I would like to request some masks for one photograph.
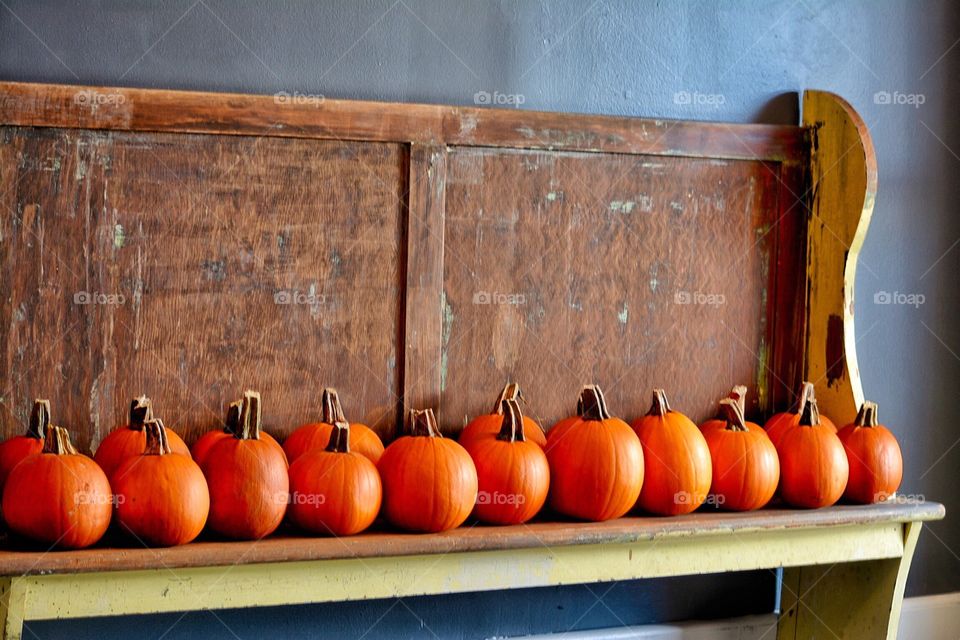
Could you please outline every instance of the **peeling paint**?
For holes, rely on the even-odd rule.
[[[455,319],[455,315],[447,300],[445,290],[441,294],[441,305],[443,321],[441,338],[442,342],[440,370],[441,381],[441,392],[445,391],[448,371],[448,353],[447,348],[451,337],[452,325]]]
[[[115,248],[118,249],[123,248],[125,241],[125,232],[123,226],[117,223],[114,228],[114,234],[113,243]]]
[[[621,310],[618,314],[618,322],[622,325],[626,325],[628,322],[629,313],[628,304],[624,302]]]
[[[546,200],[553,202],[558,200],[563,200],[565,194],[561,191],[559,192],[553,191],[546,194]]]
[[[637,203],[633,201],[612,201],[609,207],[611,211],[616,212],[620,212],[628,214],[632,212]]]
[[[684,211],[684,207],[683,203],[675,201],[671,201],[670,203],[670,207],[675,211],[680,212]]]

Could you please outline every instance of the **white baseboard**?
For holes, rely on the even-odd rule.
[[[567,640],[775,640],[777,618],[773,613],[722,620],[691,622],[611,628],[555,634],[523,636],[522,640],[556,640],[560,638]],[[906,640],[920,639],[927,640],[957,640],[960,636],[960,592],[905,599],[902,608],[899,638]]]

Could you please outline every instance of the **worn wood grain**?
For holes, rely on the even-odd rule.
[[[628,517],[601,523],[535,522],[520,526],[497,527],[478,525],[436,534],[415,534],[374,531],[344,538],[321,538],[284,535],[253,542],[201,541],[179,547],[160,549],[146,549],[141,547],[107,548],[52,553],[26,550],[0,551],[0,575],[152,569],[350,558],[365,558],[580,545],[609,544],[664,538],[738,534],[756,531],[862,525],[889,522],[916,522],[940,519],[944,513],[943,506],[935,503],[919,502],[834,507],[816,510],[773,509],[743,513],[699,512],[679,517]]]
[[[90,451],[112,427],[123,423],[130,397],[147,392],[158,414],[189,440],[220,422],[225,404],[252,387],[264,393],[266,429],[280,436],[319,415],[319,391],[326,385],[338,387],[350,417],[388,433],[396,422],[400,395],[399,348],[403,282],[402,207],[405,155],[400,145],[265,138],[4,128],[3,145],[26,159],[13,175],[13,196],[0,223],[0,287],[4,325],[0,379],[4,384],[2,424],[5,435],[20,432],[33,396],[50,395],[56,420],[72,430],[79,447]]]

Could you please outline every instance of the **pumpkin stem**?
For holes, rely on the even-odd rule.
[[[245,391],[238,419],[238,431],[234,433],[235,437],[244,440],[259,440],[262,420],[261,397],[259,392],[249,390]]]
[[[243,399],[232,401],[228,406],[224,426],[224,432],[235,436],[240,430],[240,418],[242,411]]]
[[[50,420],[50,401],[43,399],[37,399],[34,403],[29,420],[26,436],[35,439],[44,440],[48,431]]]
[[[720,401],[720,408],[721,414],[727,422],[726,429],[736,431],[747,431],[746,423],[739,399],[729,398],[725,398]]]
[[[504,411],[503,400],[510,400],[523,401],[524,399],[518,383],[508,382],[504,387],[497,401],[493,414],[503,415]]]
[[[732,388],[728,397],[737,401],[740,406],[741,412],[744,416],[746,413],[746,403],[747,387],[744,385],[737,385]]]
[[[604,396],[599,386],[594,384],[588,384],[583,387],[578,402],[577,411],[578,415],[586,420],[595,421],[600,421],[611,418],[611,416],[607,408]]]
[[[349,442],[349,423],[343,421],[335,423],[327,446],[325,451],[337,453],[350,453]]]
[[[496,439],[511,442],[521,442],[525,441],[525,436],[523,428],[523,416],[520,408],[519,403],[516,399],[507,398],[502,400],[501,412],[503,416],[502,426]]]
[[[801,392],[799,412],[800,416],[799,425],[804,426],[812,426],[819,425],[821,422],[813,384],[809,382],[804,382]]]
[[[323,390],[321,400],[322,408],[321,412],[322,414],[321,421],[324,423],[334,425],[338,422],[345,421],[344,413],[336,389],[327,387]]]
[[[875,427],[879,425],[878,418],[878,404],[870,401],[865,401],[861,406],[855,421],[854,424],[861,427]]]
[[[72,444],[70,440],[69,434],[66,429],[58,426],[50,425],[46,432],[44,446],[42,452],[57,455],[75,455],[78,453],[76,449]]]
[[[144,423],[144,427],[146,438],[146,442],[143,455],[164,455],[171,454],[171,450],[169,445],[165,428],[160,418],[153,418],[148,420]]]
[[[145,422],[153,418],[152,408],[152,404],[149,398],[142,394],[141,396],[132,400],[131,405],[128,424],[129,428],[139,431],[143,429]]]
[[[430,408],[423,410],[411,409],[409,413],[409,430],[411,436],[438,437],[443,437],[438,427],[435,415],[432,409]]]
[[[651,407],[646,416],[655,416],[662,417],[671,411],[664,389],[654,389]]]

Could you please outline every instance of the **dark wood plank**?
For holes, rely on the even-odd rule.
[[[686,537],[700,535],[734,535],[741,532],[753,531],[937,520],[944,517],[944,508],[941,504],[924,502],[832,507],[818,510],[769,509],[744,513],[699,512],[679,517],[630,517],[599,523],[535,522],[523,526],[497,527],[479,525],[436,534],[415,534],[371,532],[345,538],[318,538],[278,536],[255,542],[198,542],[179,547],[160,549],[130,548],[104,548],[75,551],[0,551],[0,575],[134,570],[334,559],[395,556],[591,544],[620,543],[669,537]]]
[[[437,407],[442,389],[443,373],[441,348],[443,337],[442,315],[444,240],[444,218],[447,163],[446,147],[415,145],[410,150],[410,186],[407,230],[406,294],[404,379],[404,409]]]
[[[55,420],[70,428],[80,449],[91,450],[108,431],[124,421],[130,397],[144,393],[152,396],[157,413],[189,440],[219,423],[226,403],[253,387],[264,393],[266,429],[280,436],[319,415],[319,391],[325,384],[338,387],[350,417],[391,434],[399,411],[403,269],[402,250],[405,153],[400,145],[290,139],[8,128],[3,130],[4,147],[21,150],[28,161],[13,177],[13,197],[0,221],[1,297],[4,327],[0,381],[3,385],[2,433],[19,433],[33,397],[51,396]]]
[[[766,232],[777,218],[777,172],[763,162],[456,148],[451,152],[448,179],[444,287],[449,339],[444,345],[447,392],[443,395],[440,417],[443,428],[460,429],[470,417],[485,411],[506,379],[521,383],[531,412],[546,428],[573,412],[579,388],[594,381],[605,389],[612,412],[629,420],[647,412],[653,387],[665,387],[674,406],[698,422],[715,414],[717,401],[735,384],[749,384],[752,412],[769,410],[757,390],[768,385],[766,321],[777,234]]]
[[[511,110],[337,100],[317,96],[261,96],[236,94],[17,83],[0,83],[0,124],[48,127],[258,135],[433,144],[468,145],[750,159],[793,162],[805,143],[802,128],[793,126],[694,122]]]

